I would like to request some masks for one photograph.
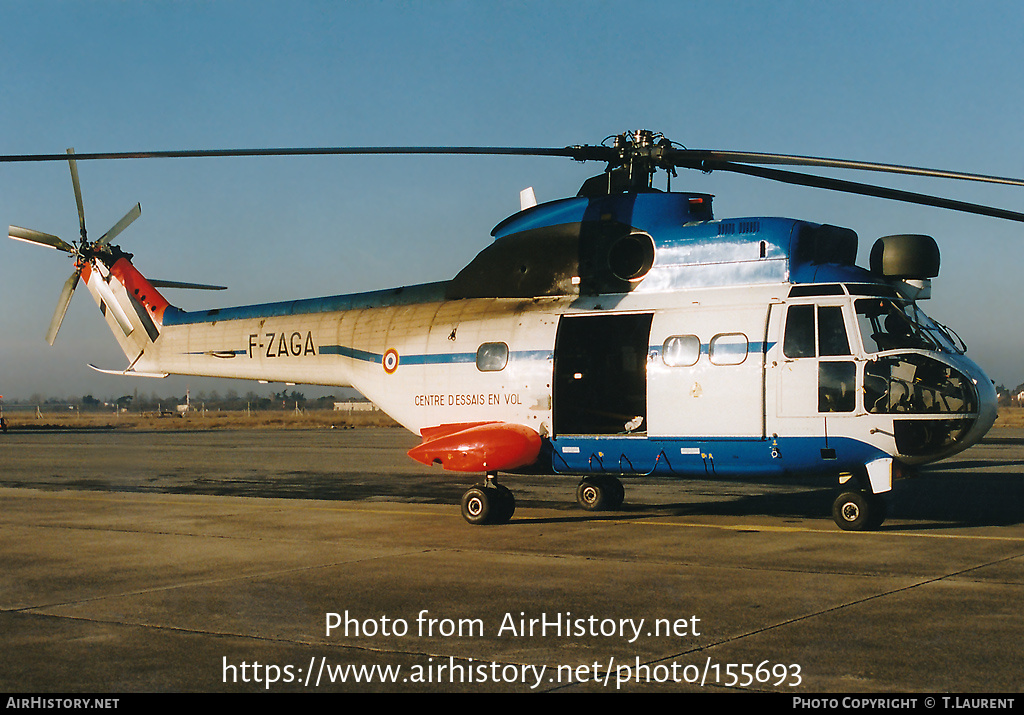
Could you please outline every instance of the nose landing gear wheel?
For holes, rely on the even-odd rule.
[[[833,519],[842,530],[857,531],[874,530],[880,527],[887,515],[886,501],[878,495],[867,492],[846,492],[839,495],[833,505]]]

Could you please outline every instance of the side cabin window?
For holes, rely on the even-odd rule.
[[[699,359],[701,346],[700,339],[693,335],[670,336],[665,340],[662,347],[662,360],[668,367],[689,367],[695,365]]]
[[[712,364],[719,365],[738,365],[744,362],[748,353],[748,339],[743,333],[725,333],[714,336],[711,340],[709,346],[709,358]]]
[[[744,333],[723,333],[714,336],[707,347],[707,353],[711,363],[715,365],[739,365],[745,361],[749,351],[749,341]],[[662,360],[668,367],[690,367],[697,363],[701,354],[701,343],[699,337],[692,335],[680,335],[667,338],[662,345]]]
[[[476,358],[476,364],[479,371],[500,371],[504,369],[508,362],[509,353],[507,344],[503,342],[482,343],[477,351]]]

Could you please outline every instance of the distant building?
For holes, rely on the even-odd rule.
[[[334,402],[334,411],[349,412],[369,412],[378,411],[379,409],[374,403],[367,401],[356,402],[350,401],[344,402]]]

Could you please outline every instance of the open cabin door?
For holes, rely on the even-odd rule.
[[[606,435],[645,434],[647,430],[647,364],[652,317],[650,313],[632,314],[568,315],[561,317],[555,343],[553,401],[554,435],[574,435],[591,434]]]

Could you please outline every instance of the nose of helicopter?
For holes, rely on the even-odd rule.
[[[870,412],[885,412],[893,416],[893,431],[897,457],[906,465],[921,465],[943,459],[960,452],[979,442],[993,425],[997,415],[997,398],[994,384],[979,366],[960,353],[894,353],[878,358],[865,369],[865,392]]]
[[[978,417],[958,442],[958,452],[978,443],[987,433],[993,425],[998,415],[998,400],[994,382],[989,378],[979,366],[969,359],[962,358],[964,364],[962,368],[967,375],[972,381],[978,391]]]
[[[993,425],[997,417],[998,409],[997,395],[994,383],[976,363],[963,355],[946,357],[960,373],[964,375],[976,391],[976,418],[967,421],[963,430],[953,436],[949,448],[935,457],[941,459],[963,451],[980,442]]]

